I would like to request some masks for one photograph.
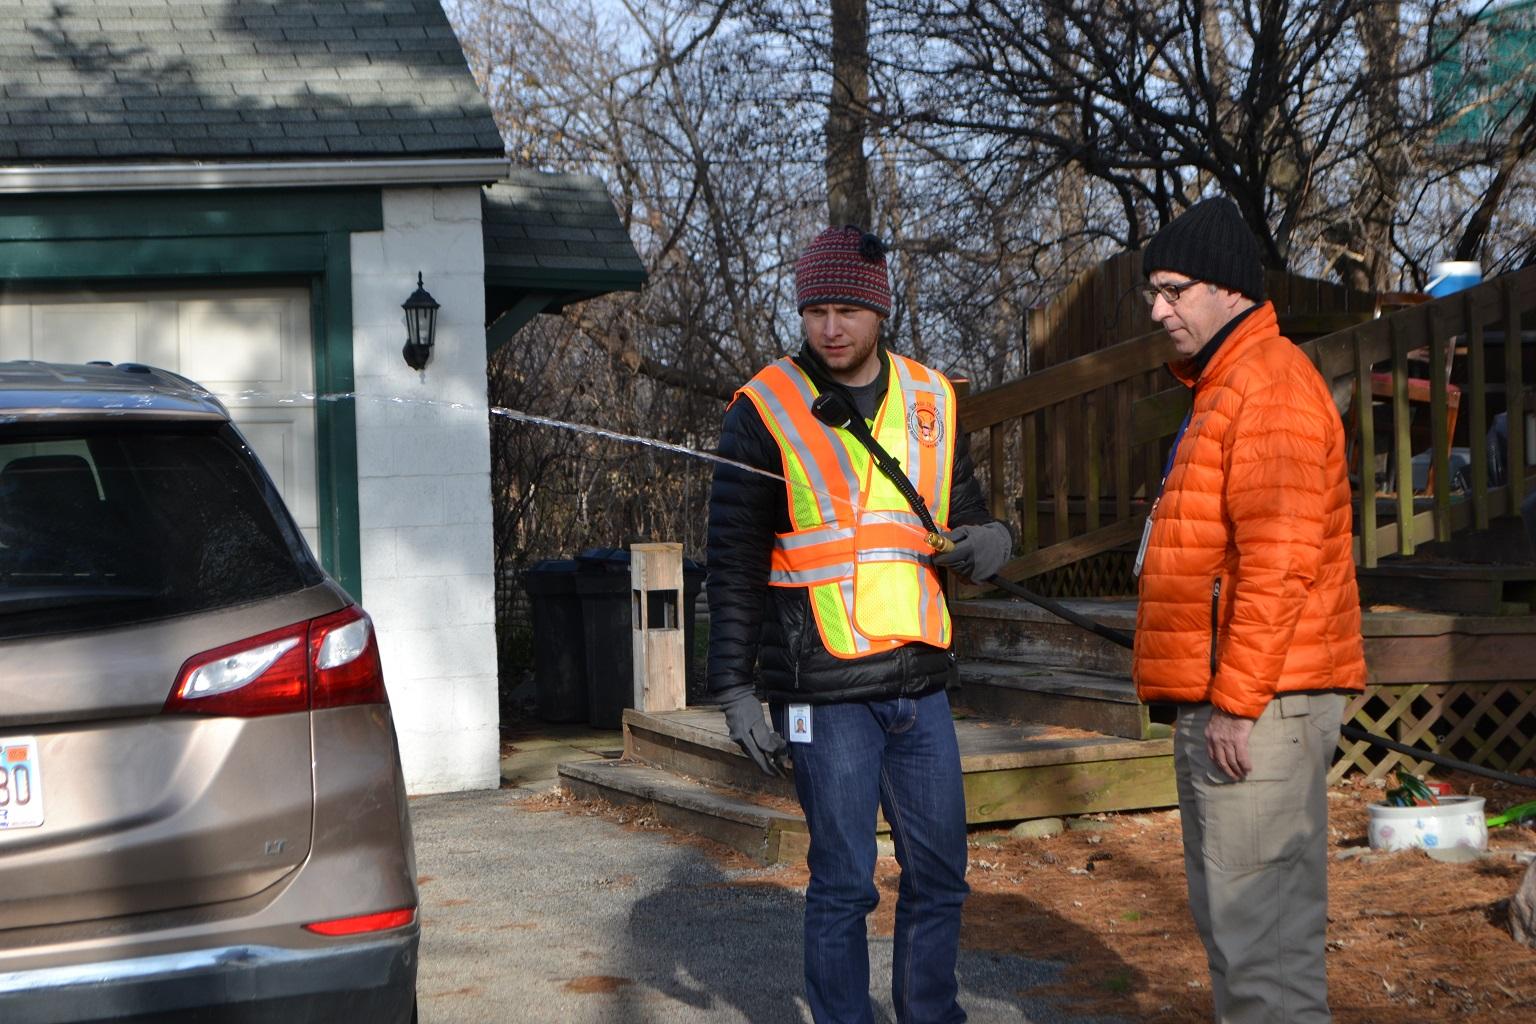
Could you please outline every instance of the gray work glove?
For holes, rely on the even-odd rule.
[[[750,687],[740,687],[721,695],[721,708],[726,718],[730,736],[766,775],[783,777],[784,773],[781,760],[787,750],[786,740],[774,730],[765,717],[762,705]]]
[[[953,570],[973,581],[983,581],[995,575],[1008,561],[1012,547],[1012,534],[1006,525],[998,520],[978,526],[961,526],[945,535],[955,544],[952,550],[935,556],[935,563]]]

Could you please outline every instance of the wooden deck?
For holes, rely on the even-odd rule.
[[[804,856],[804,825],[793,797],[792,781],[763,777],[728,736],[723,715],[709,708],[650,714],[630,709],[624,713],[625,755],[620,761],[561,766],[562,783],[578,795],[652,807],[662,821],[714,838],[766,863]],[[960,747],[969,825],[983,825],[1041,817],[1175,805],[1171,738],[1135,740],[1056,726],[1025,724],[977,716],[957,707],[955,727]]]
[[[953,605],[963,686],[953,695],[969,823],[980,827],[1034,818],[1167,807],[1177,804],[1168,726],[1153,722],[1129,683],[1129,652],[1020,601],[970,600]],[[1349,719],[1369,730],[1512,771],[1536,762],[1536,615],[1469,615],[1403,611],[1366,613],[1362,622],[1371,683],[1350,706]],[[790,780],[764,777],[728,736],[724,716],[715,709],[690,708],[662,714],[625,710],[623,758],[560,766],[561,782],[576,795],[647,807],[664,823],[713,838],[765,863],[803,858],[807,839]],[[1348,740],[1341,745],[1334,778],[1355,769],[1380,778],[1400,757]],[[1134,601],[1065,601],[1083,614],[1126,630],[1134,628]]]

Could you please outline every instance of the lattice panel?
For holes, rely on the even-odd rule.
[[[1485,767],[1514,772],[1536,765],[1536,682],[1472,682],[1466,683],[1372,686],[1350,700],[1344,721],[1373,733]],[[1369,779],[1385,778],[1401,764],[1418,775],[1435,768],[1430,762],[1370,746],[1364,742],[1343,738],[1328,781],[1336,782],[1352,770],[1364,771]]]
[[[1024,585],[1037,593],[1054,598],[1120,597],[1136,595],[1137,589],[1136,580],[1133,574],[1134,552],[1113,550],[1096,554],[1060,568],[1043,573],[1024,581]]]

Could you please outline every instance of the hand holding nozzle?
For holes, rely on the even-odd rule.
[[[947,567],[976,582],[992,578],[1007,563],[1012,547],[1012,535],[1007,526],[997,520],[982,525],[960,526],[946,535],[936,532],[929,535],[928,543],[936,550],[935,564]]]

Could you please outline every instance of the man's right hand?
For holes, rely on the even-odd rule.
[[[1009,559],[1012,546],[1012,535],[1008,527],[1000,521],[993,521],[985,524],[973,526],[961,526],[946,534],[952,545],[949,550],[934,557],[934,563],[951,569],[975,582],[981,582],[995,575]]]
[[[761,702],[750,688],[744,687],[721,695],[721,708],[726,718],[730,736],[766,775],[783,777],[784,773],[781,761],[788,747],[785,739],[774,730],[766,719]]]
[[[1249,740],[1256,720],[1233,715],[1219,708],[1213,708],[1205,733],[1208,755],[1218,768],[1234,780],[1243,781],[1253,769]]]

